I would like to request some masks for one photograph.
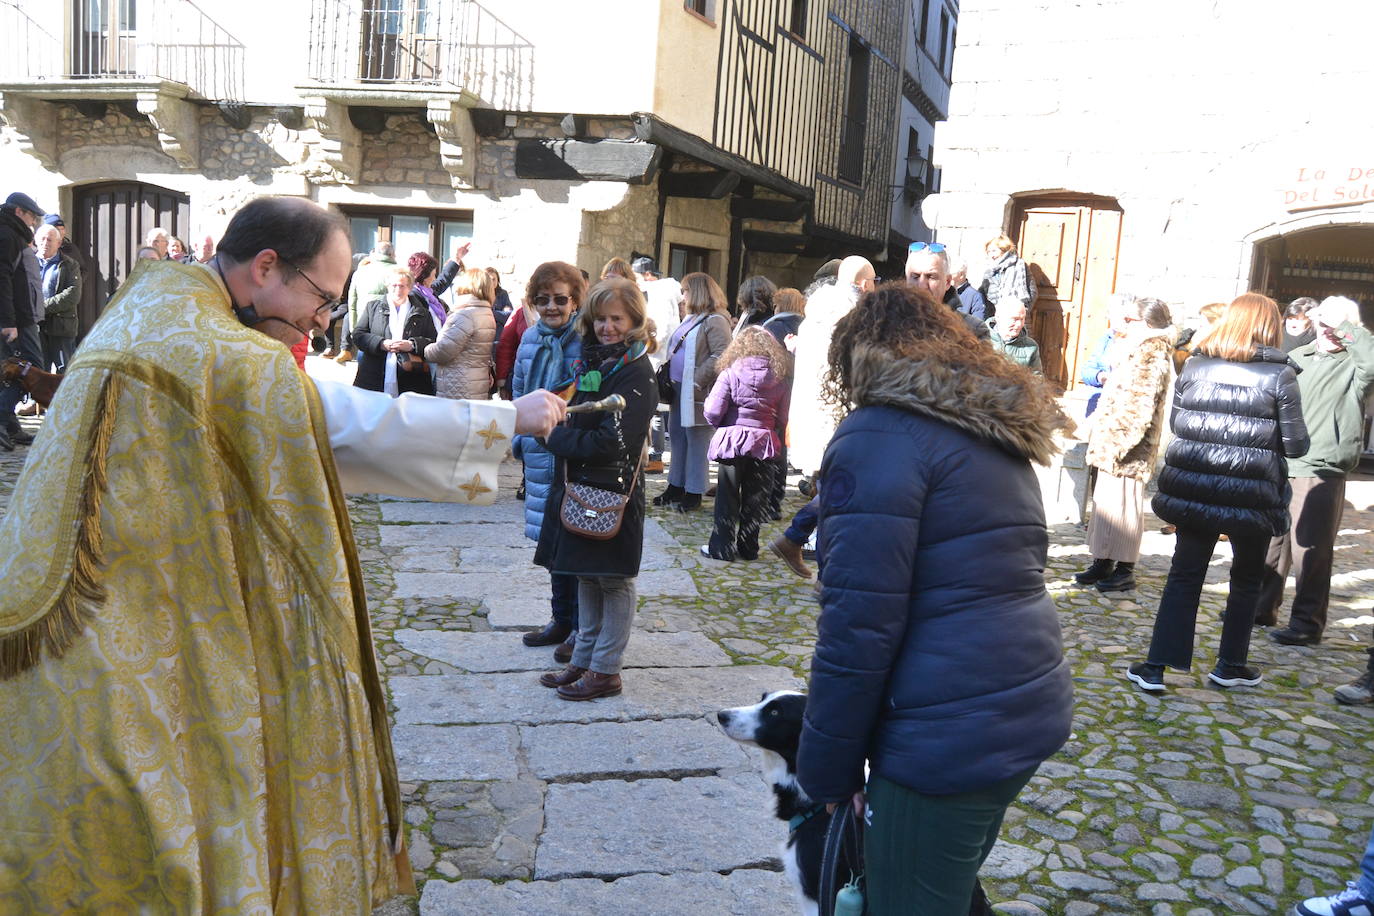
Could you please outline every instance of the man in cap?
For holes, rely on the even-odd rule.
[[[0,359],[14,356],[28,360],[36,365],[41,364],[42,354],[34,349],[32,338],[35,328],[32,297],[27,270],[24,261],[24,252],[30,252],[34,233],[45,213],[27,193],[13,192],[0,207]],[[23,392],[17,385],[0,389],[0,447],[11,451],[15,444],[27,444],[31,439],[20,427],[14,411]]]

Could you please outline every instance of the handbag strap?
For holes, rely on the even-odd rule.
[[[634,492],[644,461],[643,449],[641,449],[641,455],[636,463],[634,472],[632,476],[631,486],[624,496],[627,505]],[[563,460],[563,478],[566,492],[568,484],[568,473],[567,469],[568,463],[567,459]]]
[[[704,321],[707,315],[703,314],[694,321],[692,326],[679,337],[669,353],[670,359],[683,345],[687,337],[691,334],[694,329]]]

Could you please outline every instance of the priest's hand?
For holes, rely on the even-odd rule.
[[[541,389],[528,393],[513,401],[516,411],[516,434],[546,437],[564,417],[567,405],[563,400],[548,390]]]

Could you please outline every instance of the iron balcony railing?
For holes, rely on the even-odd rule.
[[[190,0],[69,0],[70,18],[52,0],[0,0],[0,76],[4,81],[70,79],[163,79],[185,84],[202,97],[223,100],[243,100],[244,45]]]
[[[467,90],[494,107],[519,108],[532,100],[533,45],[476,0],[311,0],[308,73],[310,80],[327,85],[347,85],[359,83],[428,85]]]

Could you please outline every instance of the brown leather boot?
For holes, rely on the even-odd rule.
[[[542,675],[539,680],[541,685],[550,688],[560,688],[576,683],[584,674],[587,669],[570,665],[559,672],[549,672]]]
[[[576,636],[577,634],[575,630],[570,632],[567,638],[554,649],[553,656],[555,662],[565,664],[570,663],[575,648]]]
[[[805,579],[812,579],[813,572],[804,562],[802,546],[794,543],[784,535],[780,535],[769,544],[769,550],[785,562],[788,567],[796,574]]]
[[[619,674],[606,675],[587,670],[576,683],[558,687],[557,694],[562,699],[573,701],[582,701],[618,695],[622,692],[622,682]]]

